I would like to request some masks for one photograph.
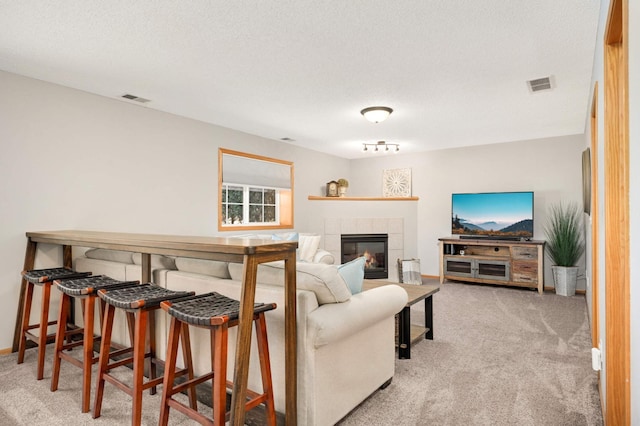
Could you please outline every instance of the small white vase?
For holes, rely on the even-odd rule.
[[[564,296],[574,296],[576,288],[578,267],[574,267],[552,266],[552,270],[554,281],[556,294]]]
[[[345,197],[346,195],[347,189],[348,188],[344,186],[340,186],[339,188],[338,186],[339,196],[341,197]]]

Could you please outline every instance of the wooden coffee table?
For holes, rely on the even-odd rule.
[[[433,301],[431,296],[440,290],[439,285],[429,284],[418,285],[398,283],[380,280],[367,280],[365,279],[363,283],[363,290],[366,290],[392,284],[402,287],[408,293],[408,302],[400,313],[397,314],[398,328],[398,357],[401,359],[411,359],[411,345],[422,339],[422,335],[426,339],[433,340]],[[425,300],[425,327],[411,324],[410,314],[411,312],[410,306],[422,300]]]

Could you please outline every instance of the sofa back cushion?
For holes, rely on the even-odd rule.
[[[339,273],[336,266],[332,265],[298,262],[297,267],[296,281],[298,289],[310,290],[315,293],[319,305],[334,303],[345,302],[351,298],[351,293],[345,281]],[[284,286],[284,261],[278,261],[258,265],[257,283],[278,286]],[[242,281],[243,264],[229,263],[229,271],[232,279],[238,281]]]
[[[116,250],[102,249],[96,248],[98,249],[90,249],[85,252],[85,256],[90,259],[103,260],[121,263],[131,264],[134,263],[132,257],[132,252]]]
[[[169,269],[176,270],[175,259],[172,257],[161,255],[151,255],[151,269]],[[138,265],[142,265],[142,257],[141,253],[133,253],[132,258],[134,264]]]
[[[175,260],[175,265],[179,271],[194,273],[204,275],[227,279],[231,277],[229,273],[228,264],[227,262],[209,260],[181,257],[177,257]]]

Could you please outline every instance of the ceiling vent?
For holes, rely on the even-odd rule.
[[[151,101],[148,99],[142,98],[135,95],[130,94],[126,94],[121,96],[123,98],[137,102],[142,103],[147,103]]]
[[[539,91],[550,90],[552,87],[551,77],[543,77],[545,78],[540,78],[527,81],[528,86],[530,91],[534,93]]]

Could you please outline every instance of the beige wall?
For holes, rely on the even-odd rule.
[[[0,71],[0,221],[0,307],[4,320],[0,325],[0,350],[12,346],[14,324],[19,294],[19,280],[24,257],[27,230],[83,229],[192,235],[217,235],[217,149],[223,147],[289,160],[295,162],[295,229],[308,230],[314,208],[307,203],[307,195],[319,192],[326,181],[324,177],[348,175],[347,160],[147,108]],[[59,249],[50,247],[37,255],[37,267],[53,266],[61,261]]]
[[[404,253],[409,257],[419,256],[424,274],[437,275],[437,238],[449,235],[450,196],[452,192],[535,190],[535,238],[543,238],[542,226],[546,207],[555,200],[581,200],[580,156],[585,136],[573,136],[428,152],[417,155],[390,155],[350,161],[228,129],[4,72],[0,72],[0,139],[2,149],[0,160],[0,218],[4,224],[0,229],[0,290],[0,307],[8,319],[0,327],[0,350],[11,346],[25,244],[24,231],[69,228],[132,232],[216,235],[217,148],[223,147],[290,160],[295,163],[295,230],[323,233],[324,219],[330,217],[404,218]],[[350,180],[349,196],[381,196],[382,169],[408,167],[413,170],[413,194],[421,197],[419,202],[361,202],[347,203],[308,201],[307,195],[323,195],[325,182],[342,176]],[[59,249],[49,247],[39,253],[37,266],[53,265],[60,261]]]
[[[581,153],[584,148],[584,134],[560,137],[427,152],[408,155],[373,155],[367,159],[352,161],[350,191],[367,195],[381,195],[383,169],[412,168],[412,195],[421,198],[417,204],[417,248],[423,274],[439,275],[437,239],[441,237],[450,236],[451,193],[471,192],[534,191],[534,239],[544,239],[544,224],[547,209],[552,202],[582,202]],[[545,263],[545,286],[554,286],[550,274],[549,262]],[[584,288],[584,272],[578,284],[579,288]]]

